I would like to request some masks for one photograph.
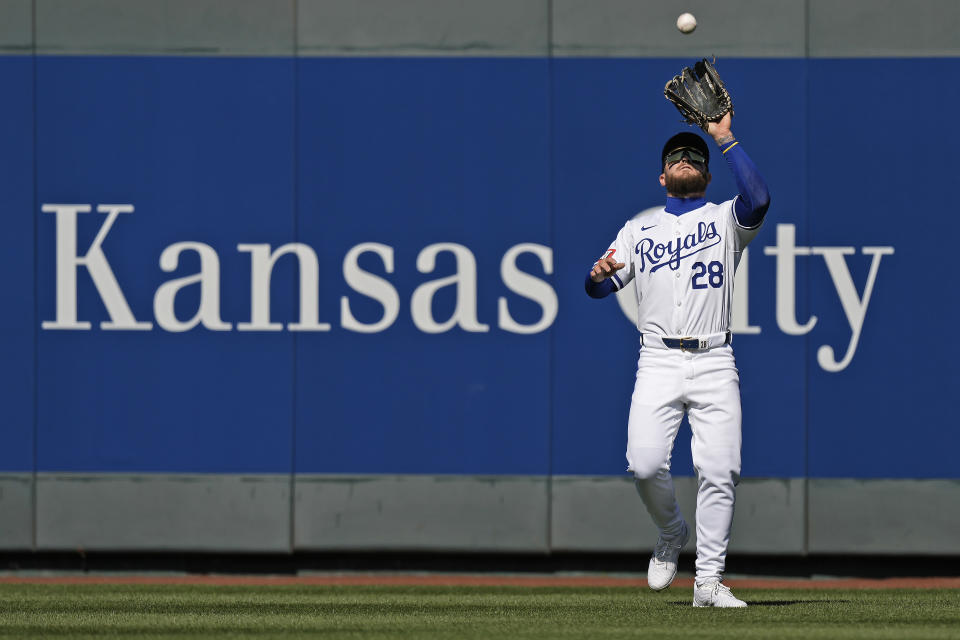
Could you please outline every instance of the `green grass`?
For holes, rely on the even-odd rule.
[[[737,639],[847,638],[882,639],[960,638],[960,591],[956,590],[734,590],[752,606],[739,610],[695,609],[690,606],[690,590],[674,588],[659,594],[639,589],[617,588],[432,587],[250,587],[103,585],[6,585],[0,585],[0,637],[31,638],[299,638],[494,638],[539,639],[578,638]]]

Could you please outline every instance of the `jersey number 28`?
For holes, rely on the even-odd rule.
[[[715,288],[720,288],[723,283],[724,271],[722,262],[717,261],[711,261],[708,266],[702,262],[697,262],[692,265],[692,269],[696,271],[692,279],[692,289],[705,289],[709,286]],[[707,283],[702,282],[705,275],[707,278]]]

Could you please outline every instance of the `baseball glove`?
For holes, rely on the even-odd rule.
[[[686,122],[697,125],[707,132],[708,122],[719,122],[727,112],[733,113],[733,107],[730,95],[712,63],[705,58],[695,64],[693,69],[685,67],[680,74],[672,78],[664,87],[664,95],[680,112]]]

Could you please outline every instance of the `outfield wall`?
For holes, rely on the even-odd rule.
[[[733,327],[744,406],[743,469],[732,552],[960,554],[960,475],[955,457],[960,435],[945,404],[959,386],[949,322],[958,312],[949,239],[960,232],[950,197],[960,135],[936,105],[957,103],[960,42],[953,31],[960,9],[954,2],[689,2],[701,25],[690,37],[675,32],[676,4],[664,1],[290,1],[0,0],[0,122],[5,301],[0,338],[0,393],[5,439],[0,451],[0,548],[12,550],[326,550],[643,551],[656,537],[624,467],[625,426],[638,346],[628,299],[593,301],[582,292],[585,272],[632,214],[663,203],[657,165],[662,141],[682,126],[659,88],[686,63],[713,53],[736,102],[735,132],[768,180],[773,205],[738,274]],[[682,508],[692,516],[695,487],[685,424],[672,459]],[[715,157],[709,197],[723,201],[736,192],[727,168]],[[865,112],[861,99],[866,86],[882,87],[882,101]]]

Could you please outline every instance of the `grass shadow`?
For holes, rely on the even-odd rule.
[[[749,606],[764,606],[768,607],[781,606],[791,606],[801,604],[814,604],[837,603],[846,603],[851,602],[848,600],[831,599],[829,600],[776,600],[746,601]],[[669,604],[680,606],[691,606],[691,603],[688,599],[683,601],[673,601]]]

